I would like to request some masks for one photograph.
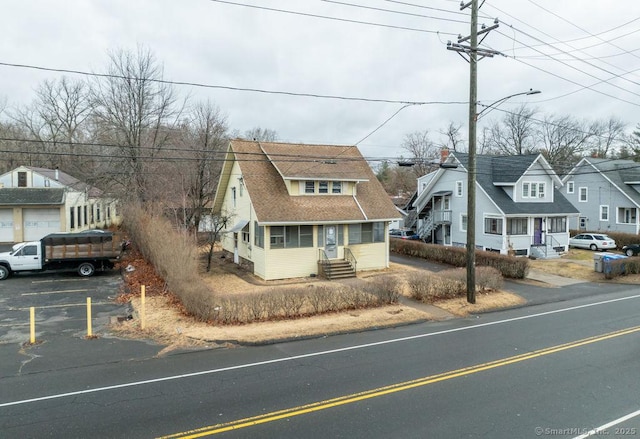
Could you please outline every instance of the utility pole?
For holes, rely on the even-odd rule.
[[[467,217],[466,266],[467,272],[466,286],[468,302],[474,304],[476,300],[475,263],[476,195],[476,174],[477,110],[477,62],[485,56],[492,57],[500,52],[478,48],[478,35],[485,34],[499,26],[497,18],[494,22],[494,26],[484,27],[478,32],[478,0],[472,0],[467,3],[461,3],[460,10],[471,7],[471,16],[470,35],[466,37],[459,36],[457,44],[448,42],[446,49],[456,51],[461,55],[466,54],[468,58],[462,57],[470,63],[469,112],[469,130],[468,160]],[[470,45],[460,44],[468,40]]]

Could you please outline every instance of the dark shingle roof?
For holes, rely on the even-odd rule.
[[[61,188],[0,188],[0,205],[50,205],[63,204],[65,199],[65,190]]]
[[[532,202],[514,202],[503,189],[493,183],[515,183],[534,162],[539,155],[503,156],[476,155],[476,181],[487,194],[506,215],[531,214],[568,214],[580,212],[554,187],[554,202],[550,203]],[[468,165],[468,154],[454,153],[455,156],[466,169]]]
[[[596,158],[585,159],[590,163],[617,186],[631,199],[640,206],[640,193],[628,183],[632,182],[635,183],[640,181],[640,164],[631,160],[616,160]]]

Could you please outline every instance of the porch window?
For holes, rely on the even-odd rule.
[[[550,233],[561,233],[567,231],[567,217],[553,217],[547,219],[548,227]]]
[[[607,205],[600,205],[600,221],[609,221],[609,206]]]
[[[264,248],[264,226],[259,226],[257,221],[254,221],[254,232],[255,236],[254,245],[260,248]]]
[[[575,190],[575,183],[574,181],[571,181],[567,182],[567,193],[569,194],[573,194]]]
[[[274,249],[279,248],[284,248],[285,244],[284,235],[284,226],[270,226],[270,248]]]
[[[328,181],[320,181],[319,184],[319,188],[318,192],[321,194],[328,194],[329,186],[329,185]]]
[[[618,208],[618,223],[629,224],[636,224],[636,208]]]
[[[299,247],[313,247],[313,226],[309,225],[303,225],[299,227]]]
[[[507,221],[507,235],[527,235],[527,230],[528,218],[508,218]]]
[[[376,242],[384,242],[384,223],[379,222],[377,223],[372,223],[350,224],[349,227],[349,244],[360,244]]]
[[[485,218],[484,225],[484,233],[489,234],[502,235],[502,218]]]
[[[317,247],[324,247],[324,226],[320,225],[317,228]],[[342,247],[344,240],[344,233],[342,224],[336,225],[337,233],[337,245]]]
[[[587,202],[588,200],[588,188],[586,187],[580,187],[579,190],[579,202]]]

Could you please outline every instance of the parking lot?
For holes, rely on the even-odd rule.
[[[0,344],[28,342],[30,337],[30,307],[35,307],[35,317],[36,341],[43,341],[57,336],[82,337],[87,335],[87,297],[91,297],[92,305],[92,328],[94,334],[105,330],[112,316],[125,317],[128,312],[127,305],[118,304],[114,301],[122,284],[122,279],[118,271],[98,272],[93,277],[82,278],[72,271],[59,273],[34,273],[14,275],[0,283]]]

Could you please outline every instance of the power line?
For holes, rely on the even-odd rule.
[[[418,105],[435,105],[458,104],[463,104],[466,102],[456,101],[414,101],[370,98],[347,96],[306,93],[261,89],[197,83],[193,82],[164,80],[163,79],[145,78],[145,81],[169,85],[188,86],[203,88],[218,89],[247,92],[303,97],[365,102]],[[0,66],[30,69],[60,73],[76,74],[84,76],[115,79],[132,80],[139,80],[140,78],[112,74],[88,72],[79,70],[66,69],[14,63],[0,62]]]
[[[395,14],[415,17],[432,19],[457,23],[466,23],[466,21],[446,18],[442,17],[437,17],[420,14],[399,11],[382,8],[361,5],[345,2],[333,0],[321,0],[323,2],[363,9],[372,10],[380,12],[385,12]]]
[[[233,2],[224,0],[209,0],[209,1],[218,3],[269,11],[308,17],[324,19],[363,25],[376,26],[385,28],[396,29],[418,32],[436,34],[455,35],[455,34],[431,30],[422,29],[371,22],[335,17],[321,15],[288,10],[267,7]]]

